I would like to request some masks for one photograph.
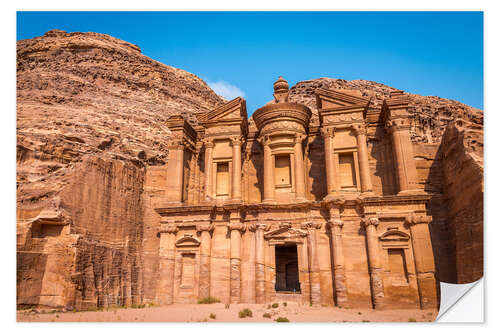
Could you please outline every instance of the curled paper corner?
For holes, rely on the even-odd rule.
[[[479,323],[484,322],[484,295],[483,282],[484,278],[482,278],[477,281],[466,284],[452,284],[440,282],[441,292],[441,297],[440,310],[436,319],[436,322],[471,322]]]

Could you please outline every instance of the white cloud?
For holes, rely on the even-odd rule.
[[[231,100],[237,97],[244,97],[245,95],[243,91],[239,88],[225,81],[220,80],[220,81],[215,82],[211,82],[207,80],[207,84],[219,95],[229,100]]]

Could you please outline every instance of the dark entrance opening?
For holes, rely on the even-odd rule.
[[[287,245],[285,246],[275,246],[276,270],[276,283],[275,287],[276,291],[300,292],[299,274],[298,267],[297,245]]]

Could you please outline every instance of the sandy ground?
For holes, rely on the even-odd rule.
[[[341,309],[334,307],[311,307],[288,302],[286,307],[280,302],[278,308],[269,308],[270,304],[263,305],[249,304],[231,304],[228,310],[222,303],[201,305],[197,304],[178,304],[161,307],[148,307],[140,309],[127,308],[105,309],[101,311],[69,312],[37,313],[31,310],[17,310],[17,322],[24,322],[270,322],[274,322],[277,317],[286,317],[292,322],[410,322],[414,321],[421,322],[429,322],[434,321],[437,315],[437,310],[389,310],[355,309]],[[254,316],[240,319],[237,313],[245,308],[249,308]],[[271,318],[262,317],[264,313],[269,313]],[[215,318],[210,318],[211,314],[215,315]]]

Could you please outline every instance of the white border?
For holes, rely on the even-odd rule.
[[[499,138],[500,130],[489,130],[500,122],[500,106],[497,99],[498,87],[495,82],[500,77],[498,59],[500,59],[498,37],[500,18],[497,1],[472,1],[458,0],[452,1],[424,0],[409,2],[391,0],[363,1],[344,1],[340,2],[311,0],[305,1],[274,1],[254,0],[250,2],[237,2],[228,0],[196,1],[134,1],[126,0],[116,1],[88,0],[84,2],[58,1],[25,1],[7,2],[1,10],[2,38],[2,74],[3,118],[1,123],[2,129],[3,156],[2,171],[2,201],[3,222],[2,237],[4,274],[1,275],[2,296],[1,300],[3,325],[5,331],[18,330],[22,331],[46,329],[53,332],[64,331],[86,332],[90,329],[94,331],[108,330],[112,327],[121,331],[134,332],[143,327],[154,330],[198,330],[219,332],[228,329],[241,331],[277,329],[272,325],[247,325],[229,324],[221,325],[191,324],[29,324],[15,324],[15,317],[15,226],[15,30],[15,10],[171,10],[342,10],[485,10],[485,137],[486,147],[485,160],[486,164],[485,181],[485,243],[492,249],[485,248],[485,258],[491,253],[494,259],[498,251],[498,241],[499,229],[498,214],[487,208],[496,204],[494,189],[500,186],[499,174],[487,172],[491,167],[494,171],[499,158],[495,148]],[[486,277],[487,291],[490,296],[486,298],[486,325],[469,325],[447,324],[445,328],[434,324],[330,324],[310,324],[326,330],[361,328],[368,325],[365,329],[380,331],[413,331],[425,329],[450,329],[461,331],[496,326],[495,317],[499,283],[488,284]],[[485,272],[490,276],[498,275],[498,263],[494,262],[491,266],[485,259]],[[303,331],[305,325],[287,325],[287,330],[296,331]],[[493,318],[487,317],[489,307],[493,309]]]

